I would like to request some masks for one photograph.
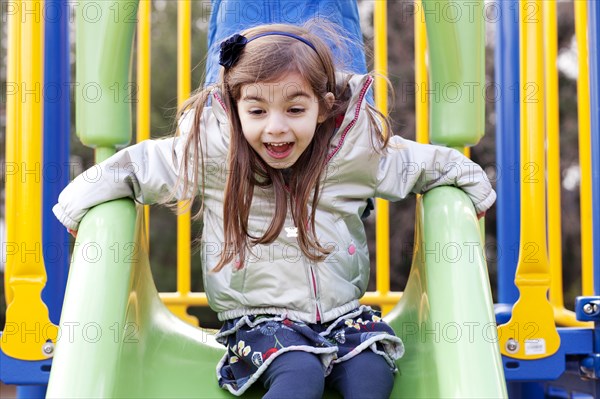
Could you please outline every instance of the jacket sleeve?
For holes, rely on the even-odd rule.
[[[469,196],[473,203],[477,213],[484,212],[491,207],[495,200],[496,194],[482,168],[456,150],[440,146],[421,144],[396,136],[392,137],[384,155],[380,158],[378,167],[376,196],[392,201],[396,201],[406,197],[411,193],[419,194],[438,186],[451,185],[460,188]]]
[[[115,199],[128,197],[144,204],[151,204],[166,200],[171,195],[171,191],[177,182],[179,161],[173,158],[173,152],[180,139],[171,138],[163,140],[148,140],[124,149],[102,162],[87,170],[73,180],[59,195],[58,202],[53,208],[54,213],[61,223],[70,229],[77,230],[79,223],[87,211],[92,207],[101,203]]]

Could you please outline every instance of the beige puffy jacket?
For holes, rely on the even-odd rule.
[[[222,321],[250,314],[281,314],[293,319],[313,323],[319,318],[323,322],[333,320],[358,306],[358,300],[367,288],[370,264],[364,227],[360,218],[368,198],[375,197],[396,201],[441,185],[454,185],[464,190],[471,199],[478,213],[487,210],[495,200],[495,193],[481,168],[457,151],[442,147],[420,144],[394,136],[382,155],[373,150],[369,125],[365,109],[365,95],[371,84],[371,77],[356,74],[350,80],[352,95],[348,110],[332,142],[316,218],[316,229],[320,243],[333,245],[334,250],[323,263],[311,262],[300,252],[293,223],[289,215],[278,239],[273,244],[256,246],[246,260],[244,269],[237,270],[230,264],[218,273],[210,272],[218,261],[223,239],[223,194],[227,171],[229,128],[226,114],[217,92],[213,93],[213,107],[205,109],[202,120],[205,157],[205,205],[202,256],[205,287],[210,305]],[[59,220],[68,228],[75,230],[86,211],[94,205],[117,198],[130,197],[143,204],[155,203],[168,196],[177,179],[178,163],[182,139],[172,138],[167,140],[148,141],[126,148],[78,177],[62,192],[54,211]],[[274,214],[271,189],[256,188],[249,220],[249,232],[259,235],[265,231]],[[191,119],[190,115],[180,123],[180,130],[185,134]]]

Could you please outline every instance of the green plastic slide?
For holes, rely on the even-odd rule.
[[[232,396],[218,387],[215,367],[225,350],[214,340],[214,332],[190,326],[171,314],[161,302],[152,279],[143,229],[143,213],[129,200],[124,199],[102,204],[89,211],[81,223],[71,266],[47,395],[51,398],[222,398]],[[424,195],[417,209],[414,262],[403,298],[386,319],[405,343],[406,353],[400,361],[393,397],[416,398],[498,398],[507,396],[498,346],[488,277],[478,223],[471,202],[463,192],[455,188],[441,187]],[[89,89],[77,97],[77,131],[81,141],[95,148],[98,161],[111,154],[114,147],[128,142],[131,123],[128,82],[131,70],[131,49],[135,19],[114,17],[134,14],[139,0],[116,0],[110,3],[81,0],[77,14],[77,80],[82,87],[112,94],[97,102]],[[472,6],[470,1],[426,0],[424,4],[430,44],[431,82],[436,94],[431,94],[432,140],[452,147],[476,143],[482,135],[483,102],[480,96],[470,96],[471,89],[483,83],[483,21],[457,17],[466,14],[461,7]],[[260,397],[264,392],[258,386],[245,397]],[[96,10],[99,20],[86,18],[86,11]],[[481,8],[483,1],[478,0],[474,4]]]
[[[224,398],[232,396],[217,386],[215,367],[225,349],[214,341],[214,331],[195,328],[173,316],[159,299],[151,274],[143,230],[143,212],[129,200],[119,200],[103,204],[91,210],[81,223],[72,262],[61,320],[61,330],[53,361],[47,398],[187,398]],[[469,199],[458,188],[442,187],[425,194],[417,209],[414,262],[405,292],[400,302],[386,319],[405,342],[406,355],[397,362],[401,372],[397,375],[393,397],[498,398],[507,396],[498,346],[486,265],[483,256],[478,223]],[[245,397],[259,397],[265,392],[258,386]]]

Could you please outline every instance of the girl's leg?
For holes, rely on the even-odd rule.
[[[382,356],[376,354],[370,350],[365,350],[356,356],[346,361],[335,365],[331,373],[327,378],[327,384],[342,394],[345,399],[389,399],[394,383],[394,378],[393,373],[388,364]]]
[[[322,363],[317,355],[306,352],[298,351],[293,351],[282,354],[275,359],[260,378],[268,392],[262,399],[280,399],[284,398],[313,399],[321,399],[324,391],[324,376]]]

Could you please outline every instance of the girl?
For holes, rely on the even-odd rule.
[[[147,141],[123,150],[98,166],[102,179],[91,182],[79,175],[62,193],[54,210],[61,223],[75,232],[86,210],[99,203],[128,195],[143,204],[202,197],[204,225],[202,246],[205,286],[210,305],[224,323],[216,338],[228,348],[217,368],[220,385],[239,396],[258,379],[268,390],[265,398],[320,398],[327,383],[347,398],[387,398],[392,390],[396,359],[403,355],[403,343],[372,309],[357,302],[366,290],[369,271],[367,242],[360,217],[370,196],[400,201],[412,192],[420,193],[438,185],[458,185],[471,198],[478,214],[486,211],[495,200],[495,194],[481,169],[455,150],[416,143],[388,134],[389,123],[364,100],[373,79],[369,76],[336,74],[330,50],[322,39],[325,31],[306,26],[262,25],[233,36],[221,44],[219,86],[201,90],[183,105],[179,124],[180,136],[168,140]],[[209,97],[213,107],[204,107]]]

